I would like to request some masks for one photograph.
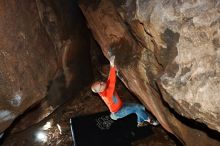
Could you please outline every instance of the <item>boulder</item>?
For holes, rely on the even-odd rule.
[[[127,0],[121,1],[111,0],[107,1],[103,0],[94,0],[89,2],[85,0],[80,0],[80,7],[87,20],[88,25],[92,32],[94,37],[100,45],[105,56],[108,58],[112,55],[116,55],[116,65],[119,71],[119,77],[123,82],[157,118],[165,129],[174,135],[185,144],[194,146],[219,145],[219,121],[219,93],[218,89],[219,85],[219,52],[220,48],[219,41],[220,14],[219,12],[220,4],[217,0],[209,1],[202,0],[198,1],[152,0]],[[206,126],[199,123],[205,123],[209,128],[205,128]],[[206,135],[214,132],[214,136]]]
[[[0,45],[0,54],[1,58],[0,67],[0,132],[4,131],[13,121],[16,117],[23,113],[25,110],[45,97],[47,90],[48,82],[53,79],[57,67],[56,56],[53,45],[44,28],[40,20],[35,0],[27,1],[28,0],[20,1],[14,1],[16,0],[6,1],[4,0],[0,2],[0,29],[1,27],[0,36],[1,40]]]
[[[0,45],[0,54],[1,58],[0,67],[0,133],[4,131],[17,117],[25,113],[25,115],[16,120],[17,125],[13,126],[12,132],[16,132],[23,130],[40,121],[54,111],[58,107],[90,83],[92,79],[92,74],[90,62],[90,37],[80,10],[75,1],[34,0],[26,1],[28,0],[8,1],[4,0],[0,2],[0,36],[1,40]]]

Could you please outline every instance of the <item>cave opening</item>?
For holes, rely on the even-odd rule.
[[[2,121],[0,128],[0,144],[4,146],[11,145],[43,145],[75,145],[72,137],[69,119],[76,116],[92,114],[108,110],[101,98],[91,91],[90,87],[93,82],[99,80],[107,80],[109,72],[109,52],[116,56],[116,65],[119,69],[116,87],[119,95],[123,101],[143,104],[148,110],[151,115],[157,117],[162,126],[152,127],[154,135],[132,142],[132,146],[147,145],[167,145],[172,146],[191,145],[196,143],[195,140],[201,140],[197,145],[214,145],[219,144],[219,132],[211,129],[205,125],[191,119],[187,118],[175,111],[173,105],[176,101],[170,100],[171,104],[166,103],[171,96],[167,93],[158,93],[163,86],[157,86],[159,75],[166,71],[176,71],[178,67],[174,64],[170,63],[178,53],[176,47],[180,40],[180,34],[167,29],[171,33],[162,33],[165,37],[159,38],[170,44],[165,47],[162,41],[157,44],[157,38],[152,33],[156,33],[153,26],[146,27],[140,20],[134,20],[129,17],[136,18],[132,12],[136,9],[133,2],[127,1],[117,2],[114,0],[107,1],[101,0],[94,0],[89,2],[85,0],[63,0],[65,1],[43,0],[19,1],[13,0],[9,2],[0,3],[0,8],[4,13],[0,19],[0,26],[6,30],[4,33],[0,32],[0,37],[4,38],[1,48],[1,53],[3,60],[0,64],[0,93],[3,99],[0,98],[0,117]],[[154,4],[149,2],[146,4],[150,6]],[[160,52],[160,44],[164,50]],[[12,66],[5,66],[6,63]],[[163,96],[166,96],[164,101]]]

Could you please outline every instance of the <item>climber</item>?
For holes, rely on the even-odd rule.
[[[111,56],[113,57],[110,57],[110,72],[106,83],[101,81],[98,81],[92,84],[91,89],[94,93],[98,93],[101,97],[102,99],[108,107],[111,113],[110,115],[111,119],[116,120],[124,117],[133,113],[135,113],[137,116],[137,127],[142,127],[148,125],[148,123],[155,126],[159,124],[158,121],[151,118],[149,116],[146,112],[145,109],[145,107],[139,104],[135,103],[122,103],[122,101],[115,90],[116,76],[116,68],[114,63],[115,61],[115,56]]]

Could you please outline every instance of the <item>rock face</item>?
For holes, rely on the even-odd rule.
[[[40,20],[35,1],[20,1],[17,3],[13,0],[9,2],[4,0],[0,2],[0,22],[0,29],[1,27],[0,36],[1,39],[0,44],[0,54],[1,58],[0,67],[0,132],[7,128],[15,118],[26,110],[31,105],[37,102],[43,98],[46,94],[47,89],[48,81],[52,80],[53,77],[57,68],[56,57],[53,45],[43,27]]]
[[[0,39],[0,55],[1,59],[0,66],[0,133],[6,129],[13,121],[18,116],[30,107],[39,103],[43,103],[42,107],[50,112],[43,113],[47,115],[54,110],[50,108],[50,106],[55,107],[67,100],[71,95],[76,93],[91,81],[92,76],[90,67],[89,48],[89,37],[87,29],[82,23],[83,20],[78,18],[79,14],[79,7],[76,11],[76,3],[74,9],[71,1],[59,2],[39,0],[12,0],[10,1],[4,0],[0,2]],[[35,120],[30,120],[31,116],[30,115],[22,121],[27,124],[25,126],[24,124],[16,129],[18,131],[27,127],[34,123],[40,121],[39,117],[43,118],[46,116],[37,116]],[[44,97],[48,97],[46,101],[40,102]]]
[[[46,0],[35,0],[38,7],[39,15],[44,26],[53,43],[56,50],[58,61],[58,70],[54,80],[54,83],[49,90],[48,98],[50,103],[55,106],[58,105],[64,101],[63,98],[69,97],[75,94],[85,86],[92,80],[92,73],[90,55],[90,34],[86,26],[84,18],[76,2],[71,0],[62,1]]]
[[[169,15],[167,19],[171,19],[173,17],[178,17],[173,20],[176,26],[171,26],[171,20],[166,20],[168,27],[163,33],[171,38],[164,38],[167,43],[167,48],[165,48],[165,53],[168,48],[168,44],[170,42],[172,50],[176,52],[175,56],[170,60],[166,66],[165,71],[161,77],[161,84],[164,89],[171,97],[167,98],[166,99],[171,106],[181,114],[189,118],[197,120],[206,124],[211,128],[220,132],[220,91],[219,93],[220,84],[220,34],[219,30],[220,26],[220,12],[219,14],[220,5],[219,1],[214,1],[210,2],[206,1],[198,1],[189,5],[189,3],[182,3],[181,8],[173,7],[173,11],[179,11],[180,16],[176,16],[177,14],[173,12]],[[183,21],[179,20],[183,17],[188,20]],[[171,100],[175,101],[173,103],[169,102]]]
[[[80,0],[80,6],[88,22],[89,27],[93,33],[95,38],[100,45],[104,54],[108,59],[110,55],[115,55],[117,68],[119,69],[119,77],[124,83],[145,105],[157,118],[165,129],[178,137],[185,145],[205,145],[219,145],[220,143],[216,137],[210,137],[201,129],[196,126],[199,123],[190,124],[186,124],[183,116],[205,124],[210,128],[220,132],[220,108],[219,85],[220,75],[219,77],[220,65],[219,61],[220,55],[220,28],[220,2],[217,0],[210,1],[202,0],[191,1],[191,0],[184,1],[166,0],[127,0],[121,1],[111,0],[107,1],[103,0],[95,0],[88,2],[85,0]],[[175,111],[178,113],[176,117]]]

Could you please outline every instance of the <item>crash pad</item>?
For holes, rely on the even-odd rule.
[[[110,119],[110,114],[108,111],[106,111],[89,115],[87,115],[74,117],[70,119],[70,123],[72,132],[73,141],[75,146],[130,146],[132,141],[151,135],[153,133],[150,126],[141,127],[141,128],[137,127],[136,119],[136,115],[132,114],[124,118],[116,120],[117,121]]]

